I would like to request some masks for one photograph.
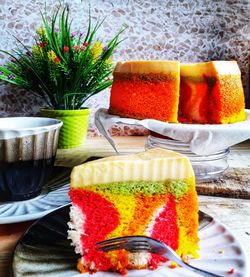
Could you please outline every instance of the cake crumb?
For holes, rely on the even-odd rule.
[[[221,249],[220,251],[219,249],[219,254],[223,255],[225,251],[223,250],[225,249]]]
[[[149,265],[150,270],[154,270],[158,268],[158,265],[155,261],[151,260],[151,262],[150,267]]]
[[[168,267],[172,269],[174,269],[178,266],[177,265],[175,262],[171,261],[170,262],[170,263]]]
[[[122,276],[128,275],[126,274],[128,273],[126,269],[125,268],[121,270],[120,273]]]

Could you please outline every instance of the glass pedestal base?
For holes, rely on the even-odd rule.
[[[214,180],[220,177],[224,174],[228,167],[228,154],[230,153],[229,148],[217,152],[209,155],[198,155],[190,151],[189,144],[174,140],[163,136],[159,137],[153,135],[149,135],[146,141],[145,145],[145,149],[148,149],[158,147],[178,152],[185,155],[189,158],[193,168],[196,178],[196,182],[200,183]]]

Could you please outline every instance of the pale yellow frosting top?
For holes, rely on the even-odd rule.
[[[171,151],[158,148],[154,148],[147,151],[136,154],[123,156],[114,156],[90,162],[74,167],[71,174],[71,180],[70,184],[71,188],[81,188],[85,186],[118,182],[135,181],[162,181],[172,179],[188,179],[190,178],[194,179],[194,173],[191,165],[189,159],[185,156],[176,152]]]
[[[227,75],[240,75],[241,73],[238,65],[236,61],[209,61],[211,62],[193,63],[185,63],[180,65],[180,72],[181,76],[186,77],[184,76],[195,77],[202,77],[206,76]]]
[[[157,60],[143,60],[141,61],[134,61],[118,62],[114,70],[114,73],[133,73],[146,74],[150,73],[167,74],[171,73],[172,74],[178,74],[179,76],[180,70],[180,62],[178,61]]]

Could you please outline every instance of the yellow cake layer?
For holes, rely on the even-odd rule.
[[[194,173],[192,167],[188,158],[179,153],[167,150],[154,148],[144,152],[136,154],[123,156],[114,156],[90,162],[74,167],[74,168],[71,174],[71,188],[81,188],[92,185],[131,181],[162,181],[174,179],[187,179],[191,178],[194,179]]]
[[[144,74],[155,73],[168,74],[170,73],[174,75],[179,76],[180,72],[180,62],[178,61],[155,60],[149,60],[151,61],[134,61],[118,62],[115,67],[114,74],[119,73],[135,73]]]
[[[209,61],[211,62],[195,63],[185,63],[180,65],[180,73],[182,77],[209,77],[219,75],[241,75],[241,73],[238,65],[236,61]]]

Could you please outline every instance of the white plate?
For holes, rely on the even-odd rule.
[[[226,149],[250,138],[250,110],[246,110],[247,120],[230,124],[186,124],[178,123],[178,124],[159,121],[160,120],[148,119],[140,120],[128,118],[122,118],[118,116],[110,115],[107,110],[102,108],[95,113],[95,123],[101,134],[105,136],[105,137],[116,151],[117,150],[108,130],[113,124],[118,123],[124,124],[139,125],[151,131],[184,143],[188,144],[191,152],[200,155],[209,155]]]
[[[62,168],[56,167],[54,173],[50,179],[46,184],[43,189],[41,194],[33,199],[22,201],[16,201],[4,203],[0,202],[0,224],[4,224],[21,222],[38,219],[58,208],[66,204],[71,203],[68,195],[69,185],[68,181],[69,179],[69,172],[70,172],[68,168]]]
[[[199,232],[200,244],[199,242],[200,250],[200,259],[194,259],[190,261],[190,264],[221,276],[244,277],[249,277],[248,265],[246,255],[242,247],[236,239],[228,229],[216,221],[212,221],[211,223]],[[168,263],[161,268],[155,271],[146,270],[140,271],[138,270],[129,272],[128,277],[139,276],[164,277],[189,277],[202,276],[183,268],[180,267],[173,269],[168,268]],[[107,277],[122,276],[118,274],[98,273],[94,277]],[[229,274],[230,269],[234,268],[235,274]],[[82,277],[81,273],[73,276],[76,277]],[[86,276],[92,276],[94,275],[86,274]],[[220,254],[221,251],[225,253]]]
[[[31,226],[19,241],[14,252],[12,264],[13,277],[31,276],[34,277],[49,276],[64,277],[68,276],[81,277],[89,276],[94,277],[110,277],[121,276],[120,274],[107,272],[99,272],[95,274],[79,274],[76,269],[76,265],[78,256],[74,252],[74,250],[67,238],[67,232],[68,228],[67,223],[69,220],[69,204],[42,218]],[[191,260],[190,264],[212,272],[221,276],[242,277],[248,277],[249,273],[246,255],[242,247],[234,235],[224,226],[203,212],[199,212],[199,217],[200,259]],[[127,277],[138,276],[165,277],[187,277],[200,276],[183,268],[182,268],[171,269],[165,264],[156,271],[146,270],[129,271]],[[234,275],[227,273],[232,267],[235,271]],[[224,253],[220,253],[223,249]]]

